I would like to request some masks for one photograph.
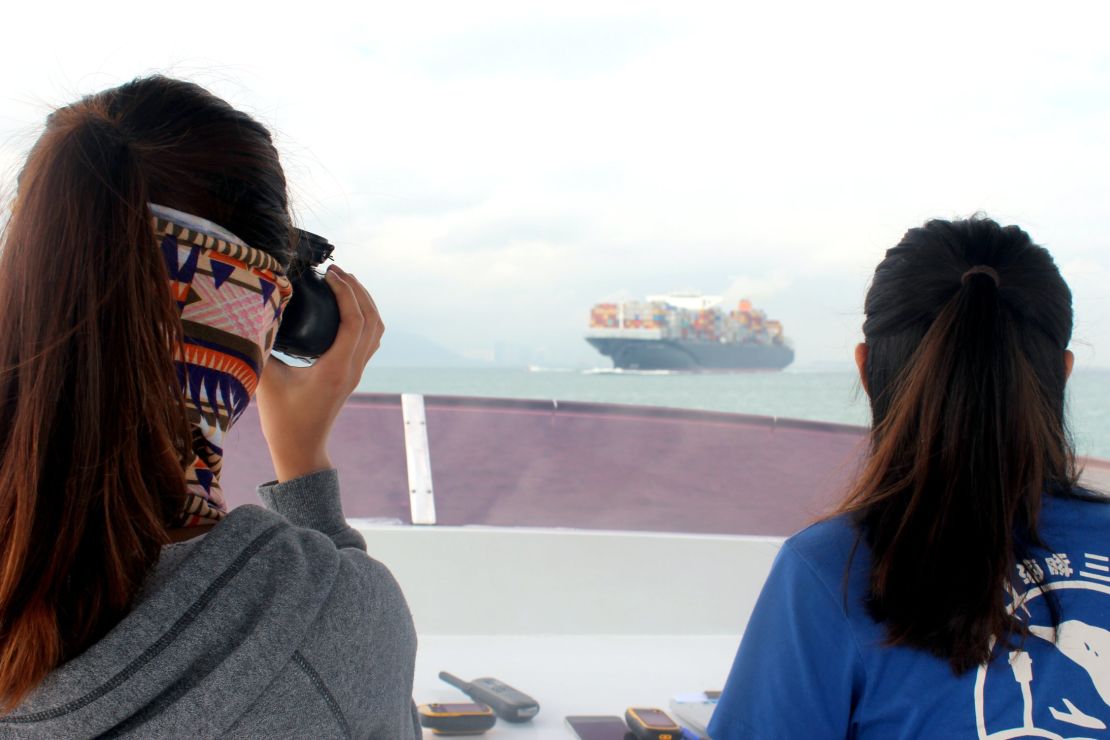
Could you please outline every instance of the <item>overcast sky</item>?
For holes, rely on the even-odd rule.
[[[681,289],[748,297],[784,322],[801,366],[846,360],[859,335],[860,307],[870,271],[907,228],[931,217],[959,217],[978,211],[1023,227],[1054,253],[1075,293],[1077,355],[1082,366],[1110,366],[1110,48],[1106,2],[915,3],[813,3],[405,2],[256,4],[225,2],[175,5],[172,15],[150,3],[24,4],[5,10],[6,39],[0,50],[0,162],[9,181],[49,110],[82,95],[154,71],[194,79],[257,117],[276,133],[302,225],[332,238],[340,261],[374,292],[390,330],[421,335],[466,356],[489,357],[499,341],[525,348],[546,366],[603,363],[582,340],[591,303]]]

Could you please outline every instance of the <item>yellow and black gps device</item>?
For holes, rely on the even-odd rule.
[[[640,740],[679,740],[682,736],[682,729],[662,710],[655,708],[627,708],[625,715],[625,719],[632,732]]]
[[[432,730],[435,735],[479,735],[493,727],[496,722],[496,717],[491,708],[485,704],[475,703],[431,703],[420,705],[418,709],[422,726]]]

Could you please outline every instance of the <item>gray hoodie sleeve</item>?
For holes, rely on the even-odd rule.
[[[337,470],[333,468],[314,472],[282,482],[270,481],[257,486],[258,494],[267,508],[281,515],[293,525],[317,530],[329,536],[338,548],[356,548],[365,551],[367,546],[361,535],[347,524],[342,510],[338,474]]]
[[[341,564],[338,580],[342,587],[334,589],[323,612],[326,616],[312,638],[299,648],[304,673],[328,686],[345,737],[398,738],[421,738],[421,725],[411,694],[416,641],[411,615],[399,585],[386,567],[368,557],[363,536],[347,524],[342,510],[337,470],[329,468],[280,483],[272,481],[257,486],[257,491],[265,506],[296,526],[313,529],[327,535],[341,551]],[[279,706],[266,703],[285,701],[276,694],[265,699],[258,708],[257,717],[284,717]]]

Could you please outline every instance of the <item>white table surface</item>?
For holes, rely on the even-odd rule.
[[[482,737],[495,738],[573,738],[564,721],[567,715],[584,714],[623,715],[627,706],[658,707],[673,715],[668,705],[675,694],[722,688],[739,641],[739,635],[675,636],[621,635],[485,636],[471,634],[463,636],[421,635],[416,662],[414,697],[417,703],[469,701],[463,693],[437,678],[439,671],[446,670],[466,680],[487,676],[496,678],[536,698],[541,707],[536,719],[519,725],[500,721]],[[437,737],[429,730],[424,730],[425,738]]]

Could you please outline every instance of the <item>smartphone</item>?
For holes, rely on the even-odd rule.
[[[489,706],[478,703],[430,703],[418,706],[421,725],[432,730],[435,735],[473,735],[480,734],[493,727],[496,722],[496,717]]]
[[[567,724],[580,740],[636,740],[635,736],[629,730],[627,724],[618,716],[567,716],[566,720]]]

